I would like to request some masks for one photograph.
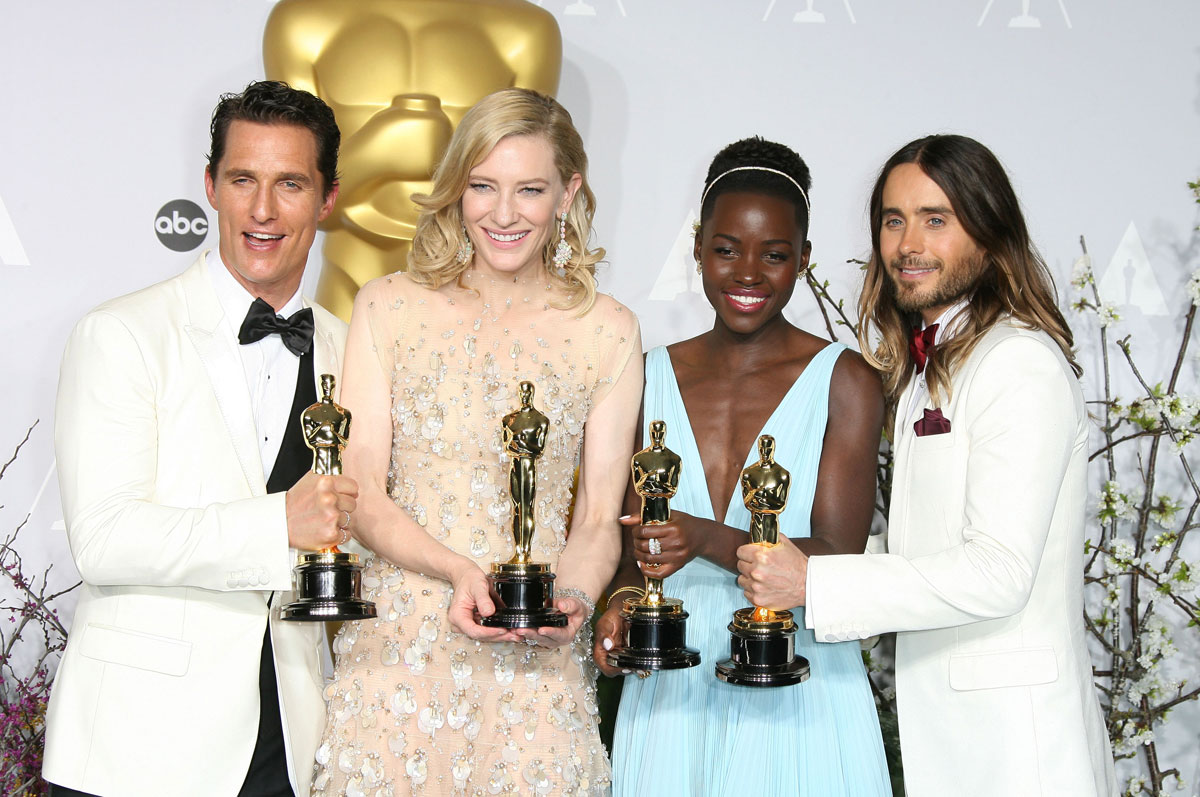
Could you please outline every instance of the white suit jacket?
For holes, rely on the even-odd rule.
[[[989,331],[952,378],[952,397],[939,408],[952,425],[949,433],[917,437],[910,421],[897,421],[887,555],[815,556],[809,562],[807,602],[817,640],[838,642],[897,630],[896,687],[905,784],[909,797],[1115,795],[1117,791],[1110,748],[1093,683],[1082,618],[1083,552],[1087,459],[1087,417],[1079,384],[1057,345],[1045,334],[1001,324]],[[907,407],[912,382],[898,404]]]
[[[259,715],[258,674],[264,627],[270,622],[290,773],[297,795],[307,795],[324,716],[321,661],[324,638],[322,623],[278,623],[273,609],[288,600],[295,554],[288,548],[284,493],[267,495],[250,401],[235,339],[221,324],[223,314],[202,257],[178,277],[98,306],[80,321],[69,338],[61,370],[56,412],[55,442],[63,509],[72,554],[84,582],[49,706],[43,774],[50,782],[91,793],[137,797],[237,795],[255,746]],[[339,373],[347,325],[315,305],[314,374]]]

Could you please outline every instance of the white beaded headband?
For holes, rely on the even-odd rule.
[[[808,197],[805,191],[794,178],[782,171],[772,168],[761,166],[738,166],[730,169],[720,174],[711,181],[706,187],[702,195],[700,206],[702,209],[707,196],[717,182],[723,178],[735,172],[746,171],[759,171],[772,173],[783,177],[793,184],[800,193],[804,201],[807,212],[811,213],[811,208]]]

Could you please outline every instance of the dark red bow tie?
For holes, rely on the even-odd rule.
[[[916,365],[918,374],[924,371],[928,357],[932,354],[937,330],[939,325],[935,323],[921,329],[914,327],[911,332],[909,348],[912,358]]]

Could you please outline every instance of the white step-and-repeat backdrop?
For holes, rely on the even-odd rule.
[[[991,146],[1011,171],[1038,243],[1068,299],[1071,270],[1085,235],[1102,291],[1123,315],[1115,334],[1133,333],[1145,370],[1165,374],[1176,352],[1187,279],[1200,263],[1196,209],[1186,182],[1200,176],[1200,3],[1185,0],[541,0],[563,30],[564,62],[559,98],[573,114],[588,146],[596,195],[598,242],[610,252],[601,285],[640,315],[647,347],[693,335],[711,324],[711,311],[698,292],[690,257],[690,229],[708,161],[725,144],[754,133],[785,142],[805,156],[813,172],[812,256],[837,295],[853,297],[858,275],[845,261],[867,252],[864,206],[878,167],[901,143],[931,132],[963,132]],[[182,271],[196,254],[184,248],[216,243],[202,181],[209,115],[218,95],[263,76],[262,33],[273,3],[263,0],[75,2],[1,0],[0,11],[0,359],[4,397],[0,421],[0,464],[38,420],[27,444],[0,482],[0,534],[29,518],[20,543],[29,571],[54,562],[53,583],[74,579],[63,532],[52,444],[52,418],[59,359],[68,330],[88,307]],[[1185,706],[1169,726],[1167,742],[1190,785],[1200,778],[1200,714]],[[811,297],[798,290],[788,314],[812,330],[823,328]],[[1082,342],[1089,396],[1097,395],[1095,344]],[[1197,392],[1195,352],[1185,362],[1181,382]],[[320,245],[313,250],[305,286],[315,288]]]

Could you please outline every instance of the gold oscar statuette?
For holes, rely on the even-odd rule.
[[[731,633],[731,657],[716,664],[717,678],[728,683],[751,686],[784,686],[800,683],[809,677],[809,661],[795,654],[796,625],[791,612],[784,610],[776,611],[757,606],[737,610],[728,628]],[[750,537],[751,543],[768,547],[778,545],[779,527],[778,516],[785,510],[790,484],[790,473],[774,461],[775,440],[769,435],[761,435],[758,441],[759,460],[742,471],[740,480],[744,504],[751,514]]]
[[[411,195],[432,190],[431,176],[456,126],[469,108],[486,95],[508,87],[526,87],[552,96],[557,90],[562,64],[562,39],[554,14],[529,0],[281,0],[273,6],[264,31],[263,54],[266,76],[319,96],[333,109],[342,136],[339,195],[333,212],[321,227],[326,232],[317,301],[348,322],[356,291],[368,280],[405,268],[419,214]]]
[[[293,589],[297,599],[281,608],[279,619],[293,621],[340,621],[364,619],[377,616],[375,604],[361,599],[361,565],[357,554],[341,551],[335,546],[315,552],[301,552],[293,572]],[[306,409],[300,418],[306,444],[313,452],[313,472],[322,475],[338,475],[342,473],[341,455],[348,441],[352,414],[332,400],[336,377],[323,373],[320,380],[322,395],[320,400]]]
[[[523,381],[519,384],[520,404],[518,409],[504,416],[501,426],[503,449],[510,460],[509,478],[514,554],[508,562],[493,564],[488,577],[496,612],[481,619],[481,625],[504,628],[561,627],[567,624],[567,616],[553,606],[553,589],[554,575],[547,564],[531,561],[531,550],[535,527],[536,461],[545,448],[550,420],[533,406],[534,387],[531,382]]]
[[[651,576],[653,565],[647,568],[642,596],[625,599],[621,613],[628,626],[627,644],[615,647],[607,653],[609,665],[638,671],[681,669],[698,665],[701,659],[699,651],[686,646],[686,612],[680,599],[666,597],[663,593],[663,579]],[[662,525],[670,519],[669,499],[677,493],[681,472],[681,458],[664,445],[666,423],[656,419],[649,426],[651,445],[635,454],[630,462],[634,488],[641,500],[641,521],[643,526]]]

